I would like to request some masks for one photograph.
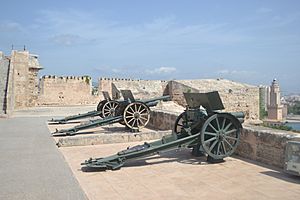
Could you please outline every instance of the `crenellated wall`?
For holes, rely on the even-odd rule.
[[[99,100],[98,96],[92,96],[92,81],[91,77],[85,76],[78,77],[74,76],[67,76],[63,77],[53,76],[43,76],[40,80],[40,92],[38,100],[38,105],[69,105],[92,104],[96,104]]]
[[[112,97],[120,97],[120,90],[131,90],[135,98],[144,99],[145,99],[162,96],[168,82],[163,80],[143,80],[137,79],[105,78],[100,78],[99,81],[99,91],[108,91]]]
[[[224,79],[202,79],[200,80],[182,80],[170,81],[168,85],[168,92],[171,96],[173,101],[175,101],[181,105],[185,106],[186,104],[183,94],[183,92],[205,92],[218,91],[224,105],[225,109],[224,111],[232,112],[241,111],[245,113],[246,119],[255,120],[259,120],[259,88],[255,86],[250,85],[236,82]]]

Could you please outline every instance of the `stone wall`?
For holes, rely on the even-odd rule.
[[[185,100],[183,96],[183,92],[205,92],[218,91],[224,105],[226,112],[232,112],[241,111],[245,113],[247,119],[255,120],[259,119],[259,88],[251,85],[234,82],[229,80],[219,79],[204,79],[200,80],[182,80],[170,81],[168,85],[168,89],[173,101],[177,102],[181,105],[185,106],[186,104]]]
[[[279,130],[258,126],[253,126],[245,125],[241,135],[240,143],[236,151],[236,154],[242,157],[261,162],[267,164],[282,168],[284,167],[285,148],[287,141],[300,141],[300,134],[295,133],[288,131]]]
[[[92,96],[92,81],[90,77],[84,76],[80,77],[70,76],[65,77],[51,76],[43,76],[40,80],[40,93],[38,99],[38,105],[73,105],[92,104],[96,104],[99,100],[99,96]]]
[[[7,114],[7,93],[8,89],[9,67],[9,59],[4,56],[2,52],[0,52],[0,116],[3,116]]]
[[[12,93],[14,101],[13,103],[14,109],[18,109],[35,106],[37,104],[38,88],[38,80],[37,75],[39,70],[42,69],[39,64],[37,55],[33,55],[26,51],[12,51],[10,65],[11,70],[12,68]]]
[[[244,124],[240,139],[240,143],[238,147],[235,152],[235,154],[245,158],[261,162],[270,165],[278,167],[283,168],[284,164],[285,148],[287,141],[300,141],[300,134],[294,133],[294,132],[278,130],[259,126],[246,125]],[[164,130],[173,129],[174,124],[177,117],[180,113],[176,113],[168,112],[158,110],[154,110],[150,112],[152,118],[149,122],[148,126],[156,130]]]
[[[108,91],[110,95],[116,98],[116,97],[120,97],[119,91],[122,90],[131,90],[135,98],[146,99],[162,96],[166,87],[167,83],[167,81],[159,80],[139,80],[129,79],[109,78],[100,78],[99,81],[99,91]]]

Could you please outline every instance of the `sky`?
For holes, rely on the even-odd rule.
[[[44,68],[39,75],[72,75],[76,76],[89,75],[96,81],[100,77],[109,77],[168,80],[187,79],[222,78],[254,85],[270,85],[274,77],[278,80],[283,94],[300,93],[300,0],[253,0],[249,1],[237,0],[214,0],[210,1],[198,0],[79,0],[68,1],[56,0],[47,1],[33,0],[21,1],[11,0],[0,2],[0,50],[9,56],[13,44],[15,49],[22,49],[23,44],[30,53],[39,54],[39,61]]]

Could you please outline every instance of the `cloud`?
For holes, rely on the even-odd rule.
[[[218,74],[222,75],[226,75],[243,76],[248,75],[246,76],[251,76],[257,73],[255,71],[239,70],[234,70],[224,69],[220,69],[222,70],[218,70],[217,73]]]
[[[68,46],[70,46],[80,42],[81,39],[80,36],[71,34],[62,34],[58,35],[55,35],[55,36],[51,38],[51,41],[59,45]]]
[[[18,22],[8,21],[4,21],[0,22],[0,31],[3,32],[18,32],[23,31],[23,29],[21,25],[22,24],[16,23]]]
[[[44,32],[45,35],[52,35],[48,37],[53,40],[53,35],[61,36],[54,40],[66,44],[74,40],[71,38],[65,36],[71,33],[85,39],[88,41],[93,41],[93,45],[101,48],[106,47],[117,48],[121,46],[140,47],[152,47],[156,48],[160,47],[169,48],[193,48],[208,44],[217,45],[225,45],[239,43],[250,39],[244,34],[240,34],[234,31],[230,25],[225,23],[214,23],[210,24],[206,23],[190,24],[183,25],[178,22],[176,16],[172,15],[161,16],[145,22],[137,24],[129,24],[98,17],[95,13],[81,11],[69,9],[63,12],[52,10],[47,10],[41,11],[38,19],[36,19],[36,29]]]
[[[174,72],[177,71],[176,68],[172,67],[162,67],[158,68],[155,68],[151,70],[147,69],[146,72],[146,73],[151,74],[169,74]]]

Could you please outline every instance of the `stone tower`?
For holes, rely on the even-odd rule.
[[[10,115],[14,109],[18,109],[22,108],[35,106],[38,98],[38,78],[37,76],[40,69],[42,69],[38,61],[38,56],[31,54],[27,51],[21,51],[13,50],[10,56],[4,56],[2,52],[0,52],[0,111],[0,115]]]
[[[38,76],[37,78],[38,73],[42,68],[38,61],[38,56],[31,54],[27,51],[17,51],[13,50],[11,55],[11,59],[10,64],[13,71],[13,90],[14,108],[16,109],[35,106],[38,95]]]
[[[268,119],[271,120],[278,121],[282,121],[283,119],[282,114],[283,106],[281,105],[280,96],[280,90],[279,85],[276,79],[275,78],[272,82],[270,89],[270,101],[268,107]]]

